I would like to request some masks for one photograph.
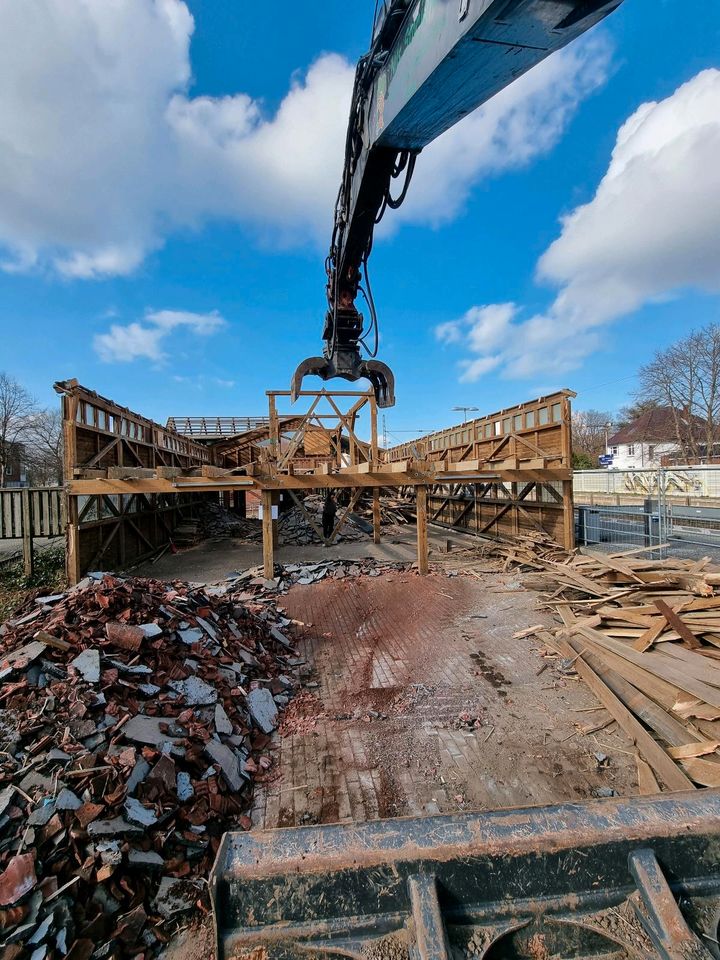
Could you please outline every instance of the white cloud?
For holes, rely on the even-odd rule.
[[[303,76],[297,75],[274,115],[244,93],[223,97],[190,97],[190,43],[195,23],[183,0],[0,0],[0,247],[4,270],[19,271],[50,265],[66,277],[84,279],[130,273],[175,230],[200,227],[211,219],[229,219],[249,226],[263,242],[279,245],[327,244],[342,161],[354,68],[339,55],[322,55]],[[608,51],[597,41],[577,45],[552,58],[448,133],[422,155],[408,205],[386,222],[440,223],[455,215],[478,178],[524,164],[556,142],[581,99],[605,78]]]
[[[521,323],[515,316],[498,364],[506,377],[526,378],[541,373],[559,374],[577,368],[587,356],[603,345],[602,328],[648,304],[664,301],[689,289],[720,295],[720,69],[703,71],[662,101],[643,104],[620,129],[608,169],[591,201],[577,208],[563,219],[561,234],[539,260],[537,278],[560,287],[548,310]],[[460,342],[470,354],[479,352],[465,321],[453,321],[443,326],[446,341]],[[482,357],[497,359],[491,345],[479,351]],[[464,378],[477,361],[463,361]]]
[[[94,349],[103,362],[129,362],[142,358],[159,362],[166,358],[161,344],[174,330],[184,327],[194,334],[200,336],[210,336],[225,326],[225,321],[216,310],[206,314],[166,310],[162,311],[147,311],[143,323],[134,322],[127,325],[112,324],[108,332],[96,335],[93,342]],[[228,381],[217,381],[222,385],[228,385]]]

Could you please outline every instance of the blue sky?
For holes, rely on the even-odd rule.
[[[0,366],[52,405],[52,381],[69,377],[149,416],[263,413],[266,389],[285,388],[298,361],[319,351],[324,302],[324,267],[345,122],[345,91],[352,64],[367,47],[374,3],[370,1],[259,4],[209,0],[129,0],[121,22],[107,22],[107,5],[91,0],[70,17],[62,0],[27,0],[25,17],[0,9],[0,169],[11,171],[0,187],[0,298],[3,333]],[[578,408],[616,409],[628,400],[638,365],[694,326],[717,320],[720,266],[717,151],[720,104],[720,65],[720,5],[710,0],[628,0],[587,42],[420,160],[411,199],[376,245],[370,265],[382,332],[381,356],[396,372],[398,405],[386,414],[388,430],[397,439],[454,422],[454,405],[473,405],[485,413],[565,385],[578,392]],[[634,116],[643,123],[622,141],[608,186],[600,191],[621,126]],[[158,136],[158,122],[169,116],[173,135]],[[37,48],[50,22],[51,53]],[[286,99],[292,83],[301,94],[293,111]]]

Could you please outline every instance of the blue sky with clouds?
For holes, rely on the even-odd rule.
[[[262,414],[267,388],[285,388],[298,361],[319,351],[324,302],[324,263],[341,163],[352,66],[368,45],[372,1],[240,4],[219,0],[28,1],[0,4],[0,303],[3,332],[0,366],[28,385],[43,403],[53,403],[52,380],[75,376],[90,388],[160,420],[174,414]],[[488,412],[563,385],[579,391],[578,406],[615,409],[627,401],[638,364],[692,327],[719,319],[720,259],[720,5],[714,0],[625,0],[624,6],[593,34],[533,72],[422,153],[409,200],[377,240],[370,267],[381,323],[381,356],[396,372],[398,404],[387,415],[388,429],[399,438],[452,423],[454,405],[472,405]]]

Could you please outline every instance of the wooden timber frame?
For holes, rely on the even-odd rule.
[[[538,531],[545,533],[570,550],[574,545],[574,518],[572,480],[571,400],[575,395],[572,391],[564,390],[423,437],[390,449],[385,453],[389,462],[401,461],[412,455],[458,469],[465,463],[481,471],[497,472],[480,483],[457,477],[457,482],[436,484],[429,489],[428,506],[430,520],[448,527],[487,536],[509,538]]]
[[[304,412],[283,413],[278,407],[291,397],[289,391],[268,391],[269,423],[265,437],[254,436],[251,445],[243,434],[204,448],[71,383],[62,385],[66,448],[69,572],[73,581],[104,557],[122,564],[107,549],[108,534],[91,555],[82,528],[90,523],[85,506],[92,499],[102,505],[145,502],[153,513],[191,508],[200,494],[259,493],[263,508],[263,549],[265,577],[273,579],[277,530],[276,521],[279,493],[287,492],[302,508],[303,493],[348,490],[350,500],[340,511],[333,537],[339,532],[363,492],[373,492],[373,539],[380,542],[380,496],[382,487],[414,493],[417,507],[417,551],[419,573],[428,573],[428,524],[434,522],[491,536],[516,536],[527,530],[541,530],[570,547],[574,541],[570,419],[570,391],[565,391],[382,452],[378,445],[377,406],[371,391],[301,391]],[[130,529],[149,550],[154,539],[136,530],[139,510],[126,518],[127,508],[116,507],[102,521]],[[369,414],[369,443],[358,436],[358,419],[363,411]],[[167,537],[171,522],[161,522]],[[124,464],[108,459],[123,456]]]
[[[169,543],[174,529],[184,519],[193,515],[204,496],[138,489],[127,483],[112,489],[107,477],[135,477],[141,474],[153,476],[163,468],[189,469],[206,467],[213,463],[213,454],[208,448],[131,411],[83,387],[75,380],[57,382],[54,389],[61,395],[64,445],[66,571],[71,584],[77,583],[86,572],[95,569],[123,569]],[[74,493],[72,487],[77,479],[104,481],[91,492]]]

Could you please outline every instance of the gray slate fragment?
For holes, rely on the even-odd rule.
[[[127,797],[124,805],[127,816],[130,821],[146,826],[150,826],[156,823],[158,818],[155,811],[144,806],[140,801],[133,797]]]
[[[48,606],[58,602],[64,598],[66,594],[58,594],[54,595],[41,597],[36,598],[35,603],[40,606]]]
[[[75,810],[82,806],[82,801],[77,797],[75,793],[65,787],[58,795],[55,806],[58,811]]]
[[[250,652],[241,647],[238,650],[238,654],[245,664],[254,667],[258,667],[260,666],[259,662],[255,656]]]
[[[190,628],[186,629],[181,629],[177,631],[182,642],[189,646],[191,646],[203,639],[203,634],[202,630],[195,628]]]
[[[196,617],[196,622],[213,640],[217,640],[217,632],[215,628],[206,620],[200,617]]]
[[[116,837],[121,836],[142,836],[144,832],[143,828],[135,824],[128,823],[126,820],[119,816],[109,820],[97,820],[87,825],[87,832],[89,837],[94,838]]]
[[[153,684],[142,684],[138,686],[138,691],[142,694],[147,697],[153,697],[157,695],[162,688]]]
[[[199,893],[199,889],[193,882],[169,877],[163,877],[153,904],[154,910],[166,919],[180,913],[192,910]]]
[[[189,705],[196,706],[214,704],[218,698],[218,694],[216,689],[197,677],[192,676],[184,680],[176,681],[171,681],[168,686],[183,696]]]
[[[55,918],[52,913],[44,919],[33,934],[27,941],[28,944],[33,945],[42,943],[46,939]]]
[[[239,791],[245,782],[241,773],[240,764],[234,752],[229,747],[214,740],[210,740],[205,747],[205,751],[210,757],[220,768],[224,778],[232,791]]]
[[[168,718],[148,717],[136,714],[123,728],[125,739],[135,742],[159,747],[163,742],[176,743],[175,739],[168,733],[161,731],[161,726],[168,726]]]
[[[150,765],[145,759],[141,757],[137,761],[135,766],[126,783],[127,795],[132,794],[139,784],[145,780],[151,769]]]
[[[50,820],[55,812],[55,803],[51,802],[47,803],[42,803],[31,812],[27,821],[28,825],[35,827],[44,827]]]
[[[162,634],[163,630],[158,624],[154,623],[140,624],[139,627],[143,632],[146,638],[154,638]]]
[[[110,660],[111,665],[115,667],[122,673],[134,675],[148,675],[152,674],[152,669],[149,667],[141,664],[130,666],[118,660]]]
[[[135,849],[130,849],[128,856],[128,860],[130,868],[147,869],[164,868],[164,860],[160,855],[153,851],[146,852]]]
[[[3,814],[10,804],[12,800],[15,790],[11,785],[0,792],[0,817]]]
[[[30,793],[35,789],[41,789],[49,794],[54,793],[56,786],[56,781],[35,771],[30,771],[19,784],[19,788],[26,793]],[[64,787],[65,783],[59,779],[57,782],[58,788]]]
[[[184,802],[192,798],[195,792],[192,784],[190,775],[186,772],[182,771],[177,774],[176,784],[177,794],[179,802]]]
[[[247,697],[247,705],[253,720],[263,733],[268,734],[274,730],[277,724],[278,710],[271,692],[266,688],[257,688],[250,691]]]
[[[218,734],[231,735],[233,732],[233,726],[226,712],[221,704],[217,704],[215,708],[215,726]]]

